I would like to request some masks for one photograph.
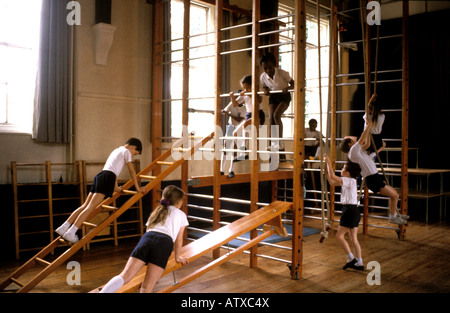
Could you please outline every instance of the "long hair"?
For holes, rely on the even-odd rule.
[[[177,187],[172,185],[168,185],[163,191],[162,194],[162,198],[160,202],[161,203],[151,214],[146,225],[147,225],[147,231],[153,228],[157,225],[161,223],[165,223],[166,220],[169,213],[169,209],[167,208],[171,205],[175,205],[179,201],[183,199],[185,195],[184,191]]]
[[[372,121],[373,126],[376,126],[378,119],[379,116],[381,112],[381,108],[379,104],[378,105],[376,100],[375,100],[369,104],[369,107],[371,111],[371,114],[368,116]]]

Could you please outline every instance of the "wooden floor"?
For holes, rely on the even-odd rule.
[[[428,225],[418,222],[411,222],[407,230],[407,239],[399,242],[395,231],[369,227],[369,235],[358,235],[362,247],[364,265],[373,260],[381,264],[381,285],[368,285],[366,279],[370,271],[341,270],[347,260],[332,231],[323,244],[319,243],[319,234],[307,236],[304,240],[304,264],[302,277],[298,280],[291,280],[286,264],[271,260],[258,259],[258,268],[248,268],[248,255],[244,254],[202,276],[198,279],[176,291],[185,293],[359,293],[429,293],[450,292],[450,268],[447,264],[450,260],[450,225],[442,223]],[[99,246],[92,245],[90,251],[80,251],[71,260],[81,263],[81,286],[69,286],[65,280],[71,270],[62,266],[31,291],[35,293],[85,293],[105,283],[120,272],[136,242],[135,240],[122,241],[117,248],[107,244]],[[209,256],[200,259],[175,273],[178,279],[212,260]],[[290,259],[290,251],[282,250],[271,247],[260,247],[259,253],[270,255],[285,259]],[[24,261],[0,264],[0,280],[2,280]],[[171,274],[159,280],[156,291],[174,282]],[[320,220],[305,220],[305,227],[320,227]],[[19,280],[25,281],[37,271],[38,267]]]

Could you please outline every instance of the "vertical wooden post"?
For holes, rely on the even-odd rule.
[[[215,51],[216,55],[215,64],[216,68],[215,89],[215,107],[214,111],[215,115],[215,129],[218,129],[222,127],[222,117],[221,113],[222,107],[222,100],[220,96],[222,93],[222,66],[221,45],[220,41],[222,40],[223,16],[223,0],[216,0],[215,25]],[[219,199],[221,196],[220,173],[220,154],[216,151],[213,163],[213,230],[216,230],[220,228],[220,206],[221,204]],[[213,250],[213,258],[217,258],[220,257],[220,249]],[[214,134],[216,144],[219,142],[220,132],[219,134],[216,130]],[[220,148],[216,145],[215,145],[215,150]]]
[[[251,138],[250,143],[251,182],[250,187],[250,214],[258,209],[257,204],[258,200],[259,178],[259,159],[257,151],[258,147],[258,142],[257,137],[258,137],[260,121],[259,118],[259,106],[258,97],[260,74],[260,68],[259,63],[260,55],[259,48],[260,39],[259,35],[260,31],[260,22],[259,24],[261,5],[260,0],[253,0],[252,13],[253,22],[252,25],[252,100],[253,104],[252,125],[252,130],[250,133]],[[257,247],[256,245],[250,249],[250,267],[257,267]],[[256,238],[257,234],[257,230],[252,230],[250,233],[250,239]]]
[[[368,234],[368,217],[369,195],[369,191],[366,185],[364,185],[364,195],[363,214],[363,234]],[[363,179],[362,184],[365,184],[365,182]]]
[[[189,54],[190,38],[190,0],[184,0],[184,13],[183,36],[183,67],[182,102],[182,125],[188,132],[189,120],[189,115],[188,111],[189,105],[189,71],[190,63],[189,59],[190,53]],[[181,165],[181,188],[186,194],[188,191],[188,187],[186,183],[188,179],[188,174],[189,162],[188,160]],[[185,201],[185,204],[182,209],[187,215],[187,201]],[[187,236],[187,232],[185,235]]]
[[[49,233],[50,231],[49,237],[50,241],[54,241],[53,214],[53,205],[52,184],[51,161],[46,161],[45,163],[46,179],[47,186],[48,200],[49,220]]]
[[[401,176],[401,183],[400,198],[401,196],[400,210],[402,214],[406,214],[408,207],[408,145],[409,147],[408,136],[409,127],[408,123],[409,115],[409,5],[408,1],[403,0],[403,10],[402,41],[403,45],[402,50],[402,67],[403,71],[402,76],[402,151],[401,155],[402,159]],[[406,233],[406,229],[405,225],[400,226],[399,240],[405,240]]]
[[[153,7],[153,47],[152,72],[153,70],[152,79],[152,115],[151,119],[152,125],[152,158],[155,159],[161,155],[161,151],[162,123],[163,116],[162,115],[163,67],[162,62],[163,64],[163,20],[164,16],[163,11],[163,5],[161,0],[155,0]],[[159,185],[151,190],[152,206],[152,210],[156,208],[156,201],[160,196],[158,191],[161,189],[161,182]],[[158,165],[152,172],[152,176],[158,176],[161,172],[161,167]]]
[[[335,166],[336,156],[336,133],[337,125],[336,121],[337,99],[336,79],[338,59],[337,50],[337,38],[338,34],[337,15],[337,9],[334,4],[334,0],[331,0],[331,12],[330,35],[330,58],[331,62],[330,65],[331,71],[330,76],[330,84],[331,88],[330,92],[331,96],[330,98],[331,102],[330,109],[331,109],[330,120],[330,159],[333,165],[333,171],[337,167]],[[335,206],[335,187],[330,185],[330,219],[329,223],[333,225]]]
[[[304,174],[303,166],[304,162],[305,115],[305,92],[306,82],[305,78],[306,66],[306,0],[296,0],[295,3],[295,43],[294,78],[295,84],[294,99],[293,103],[294,107],[294,143],[293,147],[294,155],[293,178],[293,221],[291,279],[298,279],[302,274],[303,251],[302,247],[303,231],[303,217],[304,211],[303,182],[302,178]]]
[[[17,178],[17,164],[15,161],[11,162],[11,174],[13,193],[14,207],[14,211],[15,239],[15,243],[16,259],[19,260],[20,258],[20,254],[19,249],[20,251],[19,238],[19,224],[18,220],[19,216],[18,207],[18,188],[17,183],[18,185]]]

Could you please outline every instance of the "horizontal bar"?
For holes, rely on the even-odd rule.
[[[259,22],[257,23],[262,23],[271,21],[276,20],[277,20],[293,16],[295,16],[295,13],[291,13],[293,14],[288,14],[280,16],[273,17],[257,21]]]
[[[234,50],[222,52],[219,54],[224,55],[235,53],[243,52],[248,51],[250,51],[254,48],[246,48],[242,49]]]
[[[221,31],[225,31],[237,28],[248,26],[252,26],[253,24],[253,22],[248,22],[250,23],[245,23],[232,26],[226,27],[221,29]]]
[[[295,30],[295,27],[288,27],[290,28],[285,28],[283,29],[270,31],[262,33],[259,33],[258,36],[263,36],[273,34],[280,33],[288,31]]]
[[[239,37],[227,39],[221,40],[220,43],[225,43],[239,40],[251,38],[254,36],[251,35],[247,35],[245,36]]]

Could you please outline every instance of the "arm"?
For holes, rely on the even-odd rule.
[[[147,193],[147,191],[145,187],[143,188],[141,188],[137,179],[135,170],[132,162],[127,163],[127,165],[130,175],[134,183],[135,187],[138,192],[141,192],[145,194]]]
[[[236,100],[236,96],[235,98],[234,92],[230,92],[229,95],[233,106],[235,107],[239,105],[237,101]]]
[[[289,87],[287,87],[282,90],[284,94],[285,93],[288,93],[288,90],[293,89],[295,88],[294,84],[294,80],[292,78],[289,83]]]
[[[333,186],[341,186],[343,183],[342,179],[340,177],[336,176],[334,170],[333,170],[331,162],[327,155],[325,153],[324,158],[325,163],[326,161],[326,171],[328,182]]]
[[[370,131],[370,130],[372,127],[372,122],[368,119],[366,128],[364,130],[358,142],[361,146],[362,151],[364,151],[368,149],[371,144]]]
[[[185,227],[181,227],[176,239],[174,247],[175,247],[175,259],[177,263],[181,263],[183,266],[189,264],[189,262],[188,258],[181,256],[180,253],[181,249],[183,245],[183,239],[184,235]]]

